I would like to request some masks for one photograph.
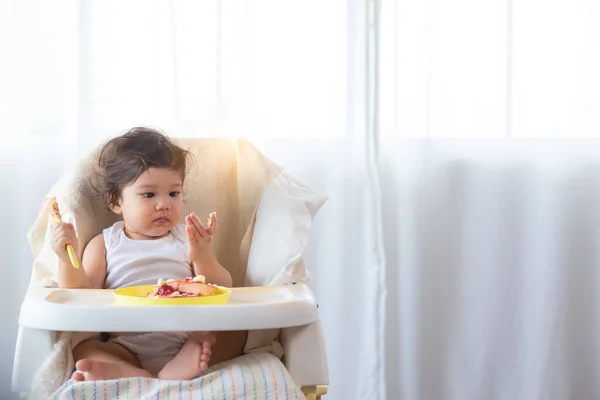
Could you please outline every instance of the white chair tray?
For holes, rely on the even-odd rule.
[[[23,327],[56,331],[111,332],[182,331],[210,331],[269,329],[306,325],[318,320],[317,304],[311,289],[305,284],[299,283],[294,285],[233,288],[228,304],[223,305],[137,306],[117,304],[112,290],[104,289],[63,289],[57,288],[32,290],[22,304],[19,323]]]

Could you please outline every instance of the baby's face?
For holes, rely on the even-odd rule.
[[[122,189],[120,204],[112,210],[122,215],[125,223],[125,232],[131,239],[154,239],[166,236],[172,227],[176,225],[182,217],[183,201],[181,192],[183,187],[181,173],[172,170],[161,168],[151,168],[145,172],[132,184]]]

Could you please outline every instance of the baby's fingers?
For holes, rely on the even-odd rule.
[[[213,235],[215,232],[217,228],[217,221],[216,212],[211,212],[213,213],[210,213],[208,221],[208,228],[205,230],[211,235]]]
[[[199,218],[196,214],[192,214],[191,216],[191,220],[193,225],[202,238],[206,238],[209,235]]]
[[[197,220],[197,216],[195,219],[195,214],[189,214],[186,218],[186,222],[187,226],[191,228],[194,232],[201,233],[205,230],[202,224],[198,221]]]
[[[73,225],[61,222],[62,223],[56,223],[52,224],[51,229],[52,234],[57,236],[59,235],[68,236],[74,238],[76,237],[75,230]]]
[[[189,242],[192,243],[197,244],[200,239],[199,233],[197,231],[194,227],[188,224],[186,227],[186,231],[188,239]]]
[[[68,244],[73,245],[74,242],[73,241],[70,237],[62,236],[55,239],[56,246],[60,248],[65,248]]]

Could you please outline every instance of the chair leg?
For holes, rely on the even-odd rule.
[[[313,386],[306,386],[302,387],[302,391],[304,394],[307,400],[321,400],[321,396],[325,395],[327,392],[327,385],[315,385]]]

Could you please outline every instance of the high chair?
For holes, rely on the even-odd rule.
[[[286,372],[283,381],[288,391],[287,376],[291,377],[289,385],[296,385],[309,400],[316,400],[327,392],[328,370],[323,337],[316,299],[306,283],[308,272],[301,261],[312,219],[326,200],[289,176],[246,141],[235,139],[174,139],[177,143],[191,152],[195,161],[184,182],[185,214],[192,212],[203,215],[216,210],[220,225],[212,243],[217,258],[231,273],[234,283],[229,303],[225,305],[181,306],[133,306],[116,303],[112,290],[72,289],[57,289],[57,258],[48,244],[48,230],[51,224],[48,202],[44,203],[28,237],[34,256],[34,267],[28,291],[21,308],[13,372],[12,390],[27,398],[38,400],[40,393],[48,394],[66,381],[73,368],[71,350],[76,344],[98,332],[196,331],[249,330],[245,351],[259,369],[272,371],[279,361],[266,353],[280,355]],[[93,169],[98,156],[98,148],[64,174],[48,193],[48,197],[57,197],[64,218],[75,225],[81,250],[91,238],[119,219],[107,209],[93,190]],[[271,379],[266,373],[263,377],[265,388],[277,387],[279,378],[273,373]],[[235,380],[245,379],[241,368],[242,377],[231,375],[232,388]],[[41,375],[53,377],[44,381]]]

